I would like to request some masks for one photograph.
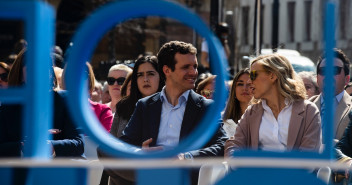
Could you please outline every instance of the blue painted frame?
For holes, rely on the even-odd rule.
[[[147,153],[143,152],[138,153],[130,151],[135,147],[121,142],[111,136],[107,137],[105,131],[100,125],[97,119],[90,109],[88,103],[87,84],[84,83],[86,77],[82,76],[85,66],[85,62],[90,60],[91,55],[101,37],[110,29],[117,24],[122,22],[130,18],[134,18],[146,16],[158,16],[172,18],[182,22],[186,25],[193,28],[208,41],[210,52],[215,53],[212,57],[212,61],[217,61],[217,65],[213,65],[215,74],[217,74],[216,82],[216,87],[215,102],[225,102],[227,97],[224,81],[227,80],[225,76],[225,71],[227,63],[220,55],[221,44],[199,17],[184,7],[176,3],[157,0],[152,1],[148,0],[140,0],[138,1],[129,1],[113,2],[100,8],[85,20],[73,38],[73,45],[70,49],[67,60],[67,77],[65,82],[69,93],[68,99],[71,112],[75,112],[73,116],[76,123],[80,123],[85,133],[91,137],[104,151],[118,157],[135,158],[156,158],[176,156],[178,153],[193,150],[202,147],[211,137],[217,129],[217,123],[220,117],[220,113],[225,105],[221,103],[213,104],[210,108],[197,129],[188,137],[181,142],[177,148],[160,152]]]
[[[225,81],[224,70],[227,63],[220,57],[219,50],[221,44],[198,17],[182,7],[174,3],[157,0],[153,1],[141,0],[139,1],[127,1],[116,3],[112,3],[100,9],[85,21],[74,40],[75,44],[70,53],[68,71],[70,81],[66,82],[70,91],[69,98],[71,113],[80,110],[81,114],[74,117],[77,123],[81,123],[87,133],[91,135],[93,139],[102,145],[105,150],[117,156],[144,158],[152,158],[172,156],[181,151],[198,147],[204,143],[214,132],[216,124],[208,124],[205,120],[216,123],[218,117],[207,114],[198,129],[175,150],[149,155],[140,154],[132,155],[127,151],[117,151],[123,148],[107,144],[110,140],[104,136],[105,132],[99,126],[98,122],[89,108],[87,100],[87,86],[84,82],[83,71],[85,67],[85,61],[89,59],[97,41],[111,26],[128,18],[152,15],[169,17],[180,20],[187,25],[194,28],[199,33],[208,40],[210,52],[215,54],[211,61],[218,61],[220,65],[214,65],[214,70],[217,75],[215,101],[222,102],[226,99],[224,84],[220,82]],[[49,159],[49,147],[43,142],[50,137],[47,132],[52,119],[52,99],[49,92],[51,88],[48,76],[51,67],[50,50],[53,44],[53,34],[54,12],[52,8],[41,2],[35,1],[0,1],[0,18],[25,21],[25,38],[28,42],[28,50],[26,56],[28,75],[26,85],[16,88],[0,89],[0,99],[1,103],[20,104],[24,105],[24,134],[31,138],[26,145],[24,156],[38,160]],[[326,86],[324,90],[327,96],[327,113],[324,118],[326,122],[326,139],[332,142],[326,144],[326,149],[323,154],[294,152],[286,153],[270,153],[246,151],[241,154],[248,156],[261,157],[281,157],[302,158],[333,159],[332,151],[333,147],[332,143],[333,113],[332,109],[333,89]],[[327,72],[324,84],[333,84],[333,73],[332,69],[333,61],[334,36],[335,6],[333,2],[327,2],[326,10],[325,32],[324,36],[327,55]],[[223,106],[214,104],[211,111],[219,112]],[[11,172],[1,169],[1,175],[10,176]],[[45,184],[51,180],[48,176],[42,181],[38,184]],[[44,170],[30,175],[45,175]],[[79,177],[71,176],[71,181],[78,180]],[[118,17],[109,17],[114,11]],[[79,176],[83,176],[87,173],[83,171]],[[61,184],[60,179],[55,184]],[[93,27],[98,24],[101,28]],[[5,183],[11,183],[7,181],[5,177]],[[85,41],[88,37],[90,41]]]
[[[334,136],[333,134],[334,126],[334,119],[335,113],[333,103],[335,102],[333,101],[335,94],[335,86],[333,70],[334,62],[334,54],[333,49],[335,46],[335,26],[336,28],[335,21],[335,4],[332,2],[327,2],[325,9],[325,13],[324,36],[325,43],[326,59],[326,78],[324,78],[324,84],[331,84],[331,86],[325,85],[323,90],[326,95],[326,112],[323,116],[322,124],[324,125],[324,129],[326,144],[325,149],[323,155],[326,159],[333,159],[335,158],[333,150],[334,150],[334,144],[333,140]]]
[[[5,89],[0,89],[0,100],[3,104],[7,103],[14,104],[22,104],[24,114],[22,124],[23,134],[28,138],[24,147],[24,157],[39,159],[48,159],[50,156],[50,149],[46,142],[49,137],[48,129],[52,123],[52,97],[50,92],[51,86],[49,75],[49,70],[52,66],[50,55],[50,51],[53,45],[54,31],[54,10],[46,4],[36,1],[18,1],[0,1],[0,18],[12,20],[19,20],[24,22],[25,28],[25,38],[28,43],[28,47],[25,58],[27,69],[27,78],[26,84],[20,87]]]

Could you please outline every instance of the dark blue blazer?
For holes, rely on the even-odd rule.
[[[65,102],[65,93],[59,93],[54,92],[54,99],[53,128],[60,129],[61,133],[54,135],[51,141],[55,151],[57,157],[73,157],[84,158],[84,146],[83,135],[79,131],[72,121],[70,114],[69,116],[68,108]],[[0,157],[20,157],[22,149],[21,142],[25,142],[26,138],[22,138],[22,109],[21,105],[2,105],[0,108]]]
[[[336,143],[335,154],[337,159],[340,160],[346,160],[352,157],[352,121],[349,122],[349,123],[345,130],[344,134],[337,144]],[[349,114],[350,121],[351,120],[352,120],[352,110]]]
[[[156,146],[156,143],[159,131],[161,111],[162,103],[160,97],[160,92],[155,94],[148,97],[142,99],[138,101],[135,110],[120,139],[126,142],[137,146],[141,146],[144,141],[150,138],[154,138],[150,146]],[[182,123],[180,134],[180,141],[184,138],[189,135],[198,124],[206,111],[207,108],[212,104],[213,100],[208,100],[192,91],[191,89],[188,99]],[[224,152],[224,144],[227,139],[226,135],[219,122],[219,128],[216,133],[210,141],[206,144],[204,148],[190,152],[194,157],[211,156],[223,156]]]

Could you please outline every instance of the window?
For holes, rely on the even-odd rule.
[[[260,25],[260,39],[261,39],[260,43],[262,43],[263,39],[264,31],[265,19],[264,15],[265,17],[265,6],[263,5],[261,6],[261,10],[260,14],[261,12],[260,18],[260,22],[261,20]]]
[[[310,41],[311,39],[311,28],[312,12],[311,14],[312,10],[312,1],[305,1],[304,4],[304,14],[305,20],[304,25],[305,23],[304,28],[304,40],[306,41]]]
[[[349,4],[350,0],[340,0],[339,9],[339,35],[341,39],[345,39],[346,37],[346,28],[347,20],[346,20],[348,15],[349,11],[348,12]]]
[[[248,6],[244,7],[242,7],[242,42],[244,45],[248,45],[249,41],[249,10],[250,10]]]
[[[294,2],[288,2],[287,6],[288,12],[288,41],[290,42],[294,42],[295,40],[295,36],[294,38],[295,32],[295,7],[296,3]]]

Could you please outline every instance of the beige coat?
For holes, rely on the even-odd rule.
[[[336,109],[335,113],[334,124],[334,129],[335,139],[336,139],[340,140],[342,137],[346,128],[350,121],[348,114],[351,110],[352,106],[352,99],[350,95],[345,91],[344,90],[344,94]],[[310,98],[309,100],[315,103],[319,110],[320,112],[321,108],[321,95],[317,95]]]
[[[295,149],[301,151],[318,151],[321,145],[321,125],[320,114],[318,109],[315,104],[309,101],[305,100],[298,100],[293,103],[292,107],[292,111],[288,133],[287,144],[287,150]],[[261,103],[253,105],[247,109],[243,116],[239,122],[236,131],[235,136],[230,138],[225,145],[225,156],[231,156],[234,151],[246,148],[247,149],[252,149],[257,150],[259,143],[259,131],[260,125],[264,111]]]

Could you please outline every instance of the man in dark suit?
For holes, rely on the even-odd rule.
[[[134,145],[139,146],[146,150],[151,150],[163,148],[172,148],[177,146],[179,142],[193,131],[212,102],[197,94],[192,90],[195,86],[195,82],[198,74],[197,68],[198,64],[196,56],[197,52],[196,48],[191,44],[178,41],[172,41],[163,45],[159,51],[158,55],[158,67],[159,73],[165,81],[165,86],[161,92],[142,99],[138,101],[136,108],[128,124],[123,133],[121,140]],[[191,160],[196,157],[215,156],[223,156],[224,150],[224,143],[227,139],[223,130],[219,124],[219,129],[212,139],[208,142],[204,148],[177,155],[180,160],[188,159]],[[194,183],[198,180],[192,175],[192,182]]]

